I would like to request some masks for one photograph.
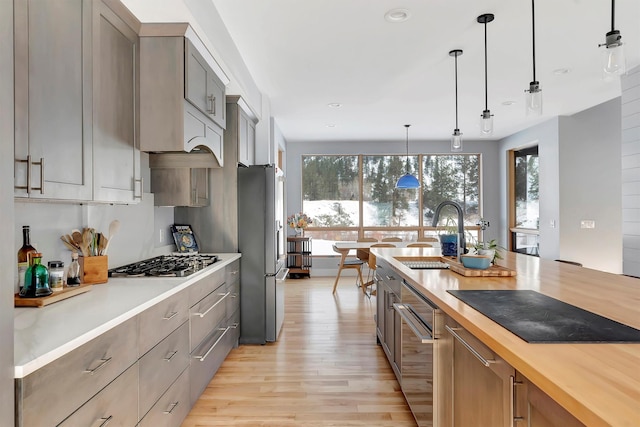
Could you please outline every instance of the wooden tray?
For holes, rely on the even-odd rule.
[[[82,284],[76,287],[66,287],[62,290],[45,297],[27,298],[23,298],[16,294],[14,296],[14,307],[42,307],[89,291],[93,285],[91,284]]]
[[[516,271],[497,265],[493,265],[488,268],[483,270],[479,269],[470,269],[465,267],[454,258],[447,258],[442,259],[450,265],[450,270],[467,277],[507,277],[516,276]]]

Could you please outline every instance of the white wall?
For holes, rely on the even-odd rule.
[[[622,146],[621,150],[622,162],[622,216],[623,246],[623,273],[640,278],[640,67],[636,67],[622,78]]]
[[[3,261],[3,266],[0,270],[0,335],[0,398],[0,426],[14,426],[14,383],[13,379],[14,361],[14,341],[13,296],[14,290],[13,283],[17,249],[13,246],[14,226],[13,192],[14,126],[13,48],[13,0],[0,0],[0,77],[0,145],[0,182],[4,184],[0,186],[0,235],[5,236],[0,245],[0,257]]]
[[[560,117],[559,138],[560,236],[560,258],[579,262],[587,267],[618,274],[622,272],[621,177],[621,110],[620,97],[568,117]],[[583,220],[595,221],[595,229],[580,228]]]

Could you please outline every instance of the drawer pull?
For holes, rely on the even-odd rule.
[[[113,416],[111,415],[105,418],[104,417],[99,419],[97,420],[102,422],[103,423],[99,424],[99,427],[103,427],[110,423],[113,418]]]
[[[165,361],[170,362],[171,360],[178,352],[176,349],[175,351],[171,352],[171,354],[167,357],[164,358]]]
[[[206,358],[222,339],[231,328],[232,327],[228,327],[224,328],[218,328],[219,331],[224,331],[220,336],[207,351],[206,351],[204,355],[200,356],[194,356],[194,358],[199,360],[202,362],[204,362]]]
[[[490,367],[490,364],[497,362],[494,360],[489,360],[485,358],[474,348],[459,335],[455,330],[461,330],[461,328],[452,328],[445,324],[446,331],[447,330],[462,344],[486,367]]]
[[[194,316],[204,317],[205,316],[227,297],[230,295],[230,292],[227,292],[223,294],[223,293],[217,294],[223,297],[218,300],[210,307],[205,311],[201,313],[197,312],[198,313],[193,313]]]
[[[393,307],[400,316],[403,322],[407,324],[416,337],[419,339],[422,344],[433,343],[435,342],[434,338],[429,329],[418,317],[415,312],[409,304],[402,304],[394,303]]]
[[[234,270],[230,272],[230,274],[235,275],[239,274],[238,273],[238,270]]]
[[[92,375],[99,370],[108,364],[112,359],[112,357],[111,357],[104,359],[100,359],[101,362],[96,368],[92,369],[88,369],[83,372],[88,374]]]
[[[179,313],[177,312],[172,312],[170,313],[164,317],[163,316],[163,320],[169,320],[176,316]]]
[[[238,322],[234,322],[233,324],[229,326],[230,328],[235,329],[239,326],[239,323]]]
[[[167,415],[171,415],[175,408],[178,406],[179,402],[180,401],[177,401],[169,405],[169,408],[165,411],[162,412]]]

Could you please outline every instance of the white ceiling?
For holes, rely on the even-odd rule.
[[[542,117],[529,118],[524,115],[524,92],[532,78],[531,1],[525,0],[212,0],[225,23],[257,85],[270,99],[272,114],[287,141],[404,140],[406,123],[411,124],[410,140],[447,140],[455,127],[454,59],[447,54],[452,48],[465,51],[458,59],[459,126],[466,140],[479,138],[479,119],[484,106],[484,26],[475,20],[483,13],[493,13],[496,19],[487,25],[488,43],[488,107],[494,115],[495,139],[501,138],[557,115],[570,115],[620,95],[620,81],[606,82],[602,80],[600,47],[611,24],[611,2],[607,0],[537,0],[536,5],[536,76],[543,90],[544,113]],[[621,31],[629,68],[640,65],[640,0],[617,0],[615,28]],[[385,22],[384,13],[393,8],[408,8],[412,16],[404,23]],[[329,108],[329,103],[341,103],[342,108]],[[559,69],[569,69],[567,74],[554,73]],[[514,105],[503,105],[507,101],[515,101]]]

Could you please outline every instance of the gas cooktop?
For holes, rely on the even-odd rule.
[[[168,277],[184,277],[206,268],[219,260],[217,255],[207,254],[176,254],[172,255],[165,255],[156,257],[111,269],[108,272],[109,277],[143,277],[147,276]]]

